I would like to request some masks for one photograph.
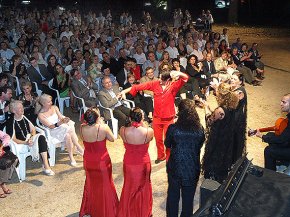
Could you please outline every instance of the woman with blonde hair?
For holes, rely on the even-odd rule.
[[[72,166],[77,166],[76,162],[73,155],[74,151],[74,146],[76,147],[79,154],[83,155],[83,149],[78,142],[78,138],[75,131],[74,122],[67,117],[63,116],[60,112],[58,107],[52,104],[52,97],[46,94],[42,94],[39,98],[36,104],[35,113],[38,114],[38,118],[43,125],[50,129],[51,136],[60,142],[64,142],[68,150],[70,161]]]
[[[218,107],[212,111],[209,107],[206,102],[204,102],[205,106],[207,124],[208,132],[208,136],[205,147],[205,153],[203,159],[202,167],[205,178],[215,180],[221,183],[224,179],[225,180],[231,167],[233,163],[234,139],[235,114],[235,110],[237,106],[239,101],[238,97],[235,93],[230,90],[230,84],[222,83],[217,90],[217,97]]]

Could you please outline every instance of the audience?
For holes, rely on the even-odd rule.
[[[137,105],[143,109],[150,122],[154,118],[161,121],[155,124],[155,128],[159,127],[163,130],[156,129],[159,152],[157,163],[165,160],[165,156],[162,136],[174,118],[174,107],[170,105],[170,117],[155,113],[167,106],[163,105],[160,93],[155,91],[155,103],[153,99],[152,84],[159,85],[158,78],[161,70],[170,69],[189,74],[191,79],[179,90],[183,99],[190,92],[191,98],[197,99],[204,98],[204,89],[211,83],[219,84],[235,79],[235,73],[240,72],[248,83],[254,86],[260,85],[264,75],[264,65],[261,61],[262,56],[258,51],[258,44],[254,42],[250,51],[239,36],[231,47],[227,27],[221,32],[211,32],[213,21],[210,11],[203,12],[201,19],[207,29],[196,31],[191,24],[191,14],[187,11],[183,14],[180,8],[174,12],[174,28],[172,32],[166,24],[160,26],[153,24],[151,16],[148,12],[144,12],[144,26],[133,23],[132,16],[125,11],[120,18],[120,25],[115,23],[110,11],[104,16],[90,12],[82,17],[78,11],[62,11],[50,8],[44,11],[31,12],[11,9],[15,15],[11,20],[5,19],[5,13],[0,18],[0,56],[1,70],[7,73],[1,75],[0,84],[0,131],[6,126],[7,132],[11,132],[12,141],[29,145],[34,157],[41,156],[44,173],[49,176],[54,174],[47,161],[47,145],[44,136],[35,136],[34,128],[37,116],[43,125],[49,128],[52,136],[65,144],[68,150],[71,166],[77,166],[73,155],[75,146],[79,153],[83,155],[83,148],[79,145],[73,121],[59,113],[58,107],[52,105],[56,95],[47,85],[53,77],[54,81],[53,87],[59,90],[60,97],[70,96],[72,105],[74,101],[70,89],[79,97],[83,98],[87,107],[103,106],[113,109],[114,117],[118,119],[121,136],[125,143],[138,144],[130,134],[147,128],[138,125],[144,121],[131,117],[134,123],[131,127],[121,128],[127,126],[130,109],[123,105],[119,87],[128,88],[133,87],[135,97],[128,94],[127,97],[133,99]],[[177,188],[182,190],[183,203],[192,201],[196,185],[195,180],[188,185],[184,184],[184,177],[171,176],[177,171],[171,170],[176,148],[171,142],[179,136],[169,134],[178,128],[187,131],[186,126],[181,126],[182,114],[174,125],[170,125],[165,142],[166,146],[172,149],[172,157],[167,151],[169,188],[167,201],[171,201],[172,207],[167,206],[167,214],[178,212]],[[83,127],[82,135],[86,142],[86,149],[90,140],[99,141],[101,134],[106,127],[102,122],[98,131],[96,127],[101,119],[98,114],[93,122],[94,128],[89,125]],[[207,153],[204,162],[205,176],[220,181],[224,179],[229,166],[228,162],[222,165],[224,171],[216,171],[210,160],[211,155]],[[5,185],[11,173],[10,169],[4,171],[0,170],[0,182],[3,192],[0,190],[0,198],[4,197],[11,192]],[[18,101],[13,101],[11,111],[8,106],[13,94],[14,82],[10,75],[18,77],[23,94],[13,97],[22,101],[23,105]],[[170,103],[174,101],[177,89],[171,93],[167,88],[176,85],[178,77],[161,81],[162,90],[170,95]],[[126,216],[128,202],[126,194],[134,191],[124,183],[124,191],[121,198],[120,216]],[[225,117],[213,121],[212,129],[231,118],[231,105],[225,105],[224,111]],[[214,149],[212,143],[221,142],[216,140],[215,135],[211,132],[206,151]],[[33,92],[31,82],[36,82],[43,94],[39,96]],[[145,210],[151,215],[151,205],[146,203],[136,211]],[[85,214],[95,213],[88,211],[85,201],[80,213]],[[140,81],[146,89],[138,91],[134,86]],[[96,139],[87,134],[90,129],[97,130]],[[192,212],[192,205],[183,207],[182,213]],[[196,179],[199,175],[199,163],[195,161],[198,172],[193,174]],[[154,111],[154,105],[162,103],[163,107]],[[148,133],[143,143],[147,143],[152,139]],[[179,114],[189,108],[182,108],[182,103],[179,108]],[[150,202],[150,184],[146,183],[147,188]],[[106,121],[110,117],[105,110],[104,115]],[[88,180],[89,171],[88,164],[85,165]],[[108,130],[106,138],[110,140],[111,134]],[[150,171],[147,167],[146,174],[150,176]],[[219,102],[220,108],[224,106],[223,102]],[[29,134],[34,136],[26,141]],[[124,164],[124,169],[132,167]],[[274,169],[272,162],[269,168]],[[183,83],[187,80],[183,75]],[[163,127],[162,118],[166,123]],[[126,145],[127,152],[131,149]],[[125,171],[130,176],[135,175]],[[4,151],[0,148],[0,155]],[[117,208],[113,210],[115,216]],[[198,124],[197,129],[202,130]],[[134,109],[135,113],[141,112]],[[228,161],[228,157],[222,156]],[[148,162],[143,165],[149,166]],[[38,115],[34,113],[35,108]]]

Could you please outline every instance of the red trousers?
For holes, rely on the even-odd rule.
[[[164,141],[167,130],[169,125],[173,123],[174,123],[174,117],[170,118],[162,118],[154,117],[153,120],[153,126],[154,134],[156,142],[157,150],[157,159],[164,159],[166,156],[166,159],[167,161],[170,155],[170,149],[166,148],[166,152],[165,153],[165,148]]]

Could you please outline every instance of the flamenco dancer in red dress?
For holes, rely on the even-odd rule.
[[[81,208],[80,211],[79,216],[89,215],[92,217],[117,217],[118,198],[112,177],[112,167],[111,160],[106,147],[106,141],[108,140],[112,142],[114,141],[114,137],[109,127],[102,122],[98,109],[94,108],[95,109],[88,109],[83,118],[87,123],[81,127],[81,134],[85,148],[84,155],[84,168],[86,172],[86,178]]]
[[[150,158],[148,152],[149,143],[153,137],[153,130],[143,124],[144,115],[140,108],[135,108],[130,112],[131,126],[129,127],[122,127],[120,130],[120,134],[125,146],[126,150],[123,163],[124,181],[117,217],[148,217],[152,216],[152,205],[153,201],[152,196],[152,188],[150,176],[151,174],[151,167]]]

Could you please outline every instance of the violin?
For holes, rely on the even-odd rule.
[[[278,118],[275,123],[275,126],[263,128],[259,129],[260,132],[265,132],[274,131],[277,136],[281,135],[282,133],[288,125],[288,119],[286,118]],[[250,129],[248,132],[248,136],[252,136],[256,134],[257,132],[257,128],[256,130]]]

